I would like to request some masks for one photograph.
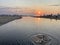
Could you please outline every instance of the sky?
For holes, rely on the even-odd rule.
[[[51,14],[51,13],[55,14],[60,12],[60,0],[0,0],[0,14],[5,13],[9,12],[8,13],[8,14],[11,13],[15,13],[13,14],[17,13],[18,11],[18,15],[19,13],[22,14],[32,14],[36,12],[39,12],[40,10],[41,14]],[[7,10],[8,10],[8,11],[7,12]],[[5,11],[5,12],[4,13],[4,11]],[[17,12],[16,12],[16,11],[17,11]]]

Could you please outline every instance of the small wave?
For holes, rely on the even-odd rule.
[[[60,44],[58,40],[52,36],[47,34],[36,34],[38,35],[33,35],[31,39],[33,40],[31,40],[34,45],[59,45]]]

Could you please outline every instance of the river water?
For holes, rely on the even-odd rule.
[[[60,42],[60,20],[49,19],[41,18],[25,17],[21,18],[23,19],[18,19],[8,23],[1,26],[0,27],[0,45],[35,45],[30,41],[31,39],[30,40],[31,36],[36,35],[42,33],[47,34],[52,36],[57,40],[54,40]],[[60,44],[59,42],[58,44]]]

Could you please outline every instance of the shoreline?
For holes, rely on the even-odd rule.
[[[41,16],[33,16],[31,17],[38,18],[44,18],[51,19],[60,20],[60,15],[45,15]]]
[[[23,16],[13,15],[0,15],[0,26],[9,22],[17,19],[21,19],[22,17]]]

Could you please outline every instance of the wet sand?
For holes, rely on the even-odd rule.
[[[0,15],[0,26],[9,22],[17,19],[21,19],[22,17],[21,16],[13,15],[14,16],[8,15]]]

